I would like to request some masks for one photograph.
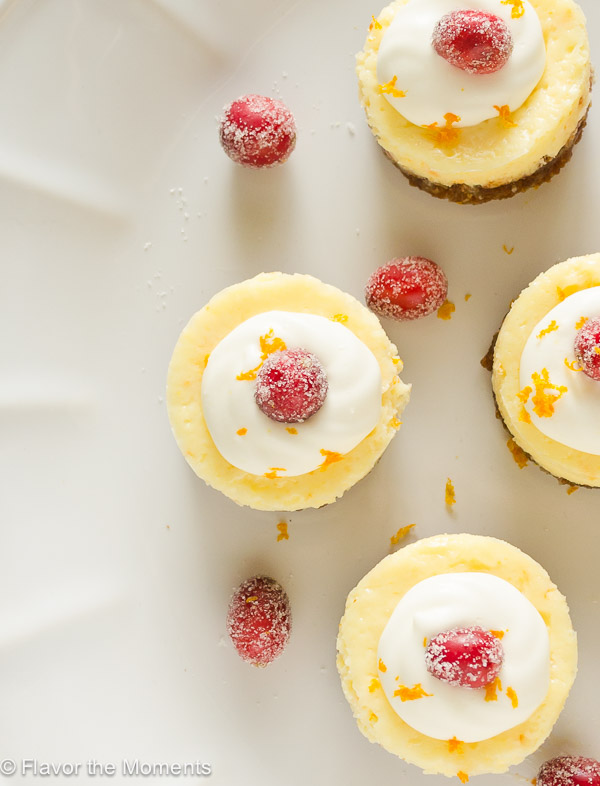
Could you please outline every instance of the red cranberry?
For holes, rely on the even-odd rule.
[[[371,275],[366,285],[365,296],[368,307],[378,315],[398,320],[411,320],[426,316],[439,309],[446,299],[448,284],[445,274],[437,264],[423,257],[398,258],[379,268]]]
[[[596,760],[579,756],[560,756],[544,763],[540,769],[537,778],[537,786],[600,786],[600,763]]]
[[[451,685],[472,688],[483,688],[490,684],[498,677],[504,658],[503,648],[498,638],[480,627],[476,626],[468,628],[457,628],[438,634],[429,641],[425,653],[426,669],[435,677]]]
[[[263,576],[257,576],[244,581],[234,594],[230,602],[227,618],[227,629],[234,646],[241,658],[257,666],[266,666],[279,656],[285,647],[289,638],[291,625],[291,616],[289,600],[285,591],[278,582],[271,578]]]
[[[507,62],[513,49],[513,39],[509,29],[503,20],[494,14],[479,10],[457,10],[443,16],[436,25],[433,32],[432,43],[435,51],[452,65],[471,74],[489,74],[500,70]]]
[[[303,349],[295,348],[278,351],[268,356],[258,373],[255,391],[255,400],[262,412],[270,418],[279,422],[290,423],[303,422],[317,412],[323,404],[328,390],[328,383],[325,371],[319,359],[313,354]]]
[[[582,369],[587,376],[595,380],[600,380],[600,317],[596,317],[587,320],[576,335],[574,347],[576,357]]]
[[[296,127],[293,115],[283,102],[259,95],[245,95],[224,108],[220,124],[220,140],[224,150],[233,161],[244,166],[256,168],[270,167],[287,160],[294,148],[296,140]]]

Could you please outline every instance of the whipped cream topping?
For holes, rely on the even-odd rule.
[[[209,357],[202,381],[202,406],[207,427],[218,450],[229,463],[250,474],[283,477],[304,474],[324,465],[329,453],[344,454],[356,447],[377,425],[381,410],[382,382],[378,361],[368,347],[341,323],[317,315],[291,312],[272,311],[259,314],[240,324],[217,345]],[[316,355],[325,369],[328,382],[328,391],[322,408],[305,422],[288,424],[275,422],[261,412],[254,399],[256,379],[237,379],[238,375],[258,367],[263,359],[259,340],[272,331],[271,335],[285,342],[287,348],[301,347]]]
[[[512,15],[513,5],[499,0],[411,0],[399,9],[380,43],[377,62],[377,78],[380,85],[386,85],[396,77],[395,87],[406,95],[399,97],[384,92],[385,97],[394,108],[412,123],[422,126],[438,123],[442,128],[445,124],[444,114],[451,113],[461,118],[453,127],[472,126],[499,115],[494,106],[507,107],[511,113],[523,104],[535,88],[545,70],[546,52],[541,25],[535,9],[527,0],[523,0],[524,14],[514,19]],[[452,65],[436,53],[432,45],[432,34],[437,23],[445,14],[462,9],[482,10],[493,13],[506,23],[513,37],[514,47],[507,63],[496,73],[481,75],[470,74]]]
[[[554,403],[554,413],[549,417],[541,417],[536,414],[532,394],[524,405],[531,418],[531,422],[546,436],[571,448],[600,456],[600,382],[593,380],[577,368],[574,351],[574,341],[583,317],[600,317],[600,286],[595,286],[571,294],[544,316],[532,331],[524,347],[520,361],[520,385],[521,391],[528,386],[536,390],[532,375],[547,370],[549,381],[555,386],[568,388]],[[552,389],[546,389],[545,393],[556,396]],[[565,360],[573,367],[569,369]]]
[[[526,597],[510,583],[491,574],[470,572],[435,575],[416,584],[400,599],[381,636],[378,649],[380,664],[379,679],[392,708],[406,723],[421,733],[436,739],[476,742],[491,738],[525,721],[543,701],[548,692],[550,673],[548,630],[540,614]],[[504,661],[498,678],[502,687],[496,690],[496,700],[486,700],[486,688],[474,689],[452,686],[432,676],[426,669],[424,642],[441,632],[458,627],[470,627],[475,625],[503,634]],[[429,695],[404,701],[396,694],[400,686],[412,688],[418,685]],[[514,707],[514,696],[519,703]]]

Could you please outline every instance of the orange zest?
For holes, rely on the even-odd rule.
[[[521,470],[528,464],[528,459],[527,455],[516,443],[511,437],[507,442],[507,445],[515,461]],[[491,632],[495,635],[494,631]]]
[[[505,243],[504,245],[503,243],[503,250],[504,250],[506,254],[510,255],[514,252],[515,248],[514,246],[509,249],[508,248]]]
[[[412,687],[413,688],[401,685],[394,692],[392,696],[401,698],[401,702],[417,700],[426,697],[430,697],[434,694],[427,694],[419,682]]]
[[[523,0],[501,0],[502,4],[508,5],[512,5],[511,13],[511,17],[515,19],[523,16],[525,12],[525,9],[523,4]]]
[[[340,313],[339,314],[335,314],[331,319],[331,321],[342,323],[342,324],[347,322],[348,321],[348,317],[346,314]]]
[[[576,330],[580,330],[583,326],[588,320],[590,318],[583,316],[576,322],[575,327]]]
[[[573,361],[569,361],[567,357],[566,359],[565,357],[564,362],[568,369],[574,372],[578,372],[583,370],[581,368],[578,364],[578,362],[575,358]]]
[[[373,678],[370,683],[368,687],[369,692],[373,692],[378,688],[380,687],[380,683],[378,679],[377,678]]]
[[[325,458],[321,465],[317,468],[321,471],[323,471],[332,464],[342,460],[344,455],[333,451],[322,449],[321,448],[320,452]]]
[[[277,529],[279,533],[277,536],[277,542],[284,540],[289,540],[288,527],[287,522],[281,522],[277,524]]]
[[[517,394],[517,398],[524,404],[528,402],[529,397],[533,392],[533,388],[527,386],[523,389]]]
[[[493,682],[486,686],[485,691],[485,698],[484,696],[486,702],[497,701],[498,697],[497,692],[502,690],[502,685],[500,680],[497,677]]]
[[[490,633],[494,636],[500,640],[502,640],[503,639],[505,635],[505,631],[501,630],[490,630]]]
[[[580,287],[577,285],[570,285],[564,288],[564,289],[558,286],[556,288],[558,297],[561,302],[571,295],[580,290]]]
[[[236,433],[241,436],[243,436],[247,434],[247,428],[243,427],[245,428],[242,428],[238,429]]]
[[[394,417],[390,420],[389,425],[390,427],[396,430],[399,429],[402,424],[402,421],[401,421],[395,417]]]
[[[538,340],[542,338],[546,335],[557,330],[558,330],[558,325],[554,319],[553,319],[546,328],[540,331],[540,332],[537,336]]]
[[[391,536],[390,541],[390,546],[392,547],[398,544],[403,538],[407,536],[410,531],[417,525],[411,524],[400,528],[395,535]]]
[[[499,118],[505,127],[517,127],[518,124],[514,121],[508,105],[505,104],[501,106],[493,105],[493,108],[499,113]]]
[[[576,492],[579,488],[579,486],[575,485],[570,485],[567,489],[567,494],[570,495],[571,495]]]
[[[388,94],[398,98],[406,96],[406,93],[396,87],[397,77],[395,74],[392,79],[387,82],[383,84],[379,84],[376,89],[378,94]]]
[[[387,672],[387,667],[385,664],[382,660],[383,659],[379,659],[378,666],[379,671],[383,672],[383,673]]]
[[[457,776],[461,782],[463,784],[468,782],[469,778],[468,774],[462,771],[457,772]]]
[[[294,427],[286,427],[286,431],[290,434],[292,435],[296,435],[298,434],[298,430]]]
[[[380,22],[372,15],[372,20],[369,26],[369,30],[378,29],[382,29],[382,26]]]
[[[518,420],[521,422],[524,422],[530,424],[532,423],[529,413],[524,406],[521,409]]]
[[[450,753],[464,753],[464,742],[457,739],[455,735],[452,739],[447,740],[448,745],[448,749]]]
[[[276,473],[281,472],[285,472],[287,468],[275,467],[271,467],[269,472],[263,474],[265,478],[272,479],[278,479],[281,477]]]
[[[248,371],[242,372],[235,378],[240,381],[248,381],[256,379],[257,374],[264,362],[270,354],[287,348],[285,342],[281,339],[273,335],[273,328],[264,335],[259,337],[259,341],[261,350],[261,361],[256,367]]]
[[[464,297],[465,302],[469,302],[468,301],[472,296],[472,294],[470,293],[466,293]]]
[[[445,504],[450,507],[456,503],[455,490],[454,486],[450,478],[448,478],[446,483],[445,490]]]
[[[450,320],[453,312],[455,311],[455,304],[448,300],[445,300],[441,307],[437,310],[437,318],[444,320]]]
[[[376,722],[378,721],[378,717],[375,713],[371,711],[369,717],[369,721],[372,722]]]
[[[518,706],[518,698],[516,693],[512,687],[508,687],[506,691],[506,693],[507,697],[511,700],[512,706],[515,710]]]
[[[535,392],[531,400],[533,405],[533,412],[540,417],[551,417],[554,413],[554,405],[569,389],[565,386],[556,386],[550,381],[548,371],[545,367],[541,373],[534,372],[531,377],[535,387]]]
[[[258,596],[249,596],[245,601],[246,603],[250,603],[254,602],[258,600]]]
[[[440,145],[456,143],[460,136],[460,129],[454,128],[453,125],[461,120],[460,116],[449,112],[444,115],[445,125],[440,128],[436,122],[422,127],[431,132],[435,144]]]

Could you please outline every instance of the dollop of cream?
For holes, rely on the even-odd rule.
[[[217,449],[230,464],[250,474],[283,477],[300,475],[317,469],[329,459],[349,453],[377,426],[381,410],[382,382],[378,361],[369,348],[350,330],[341,323],[317,315],[291,312],[271,311],[259,314],[241,323],[218,344],[209,357],[203,377],[201,393],[204,418]],[[260,366],[262,358],[260,338],[269,334],[284,341],[287,348],[300,347],[316,354],[325,370],[328,381],[328,391],[322,408],[305,422],[288,424],[273,421],[261,412],[254,399],[255,379],[237,379],[239,375]]]
[[[600,285],[573,293],[556,306],[534,327],[524,347],[520,361],[520,389],[530,387],[535,391],[533,375],[547,369],[549,381],[554,385],[568,389],[553,404],[554,413],[549,417],[540,417],[534,410],[533,393],[524,405],[531,418],[531,422],[546,436],[571,448],[600,456],[600,382],[590,378],[576,367],[574,351],[574,340],[583,318],[600,317]],[[551,396],[557,396],[551,388],[544,392]]]
[[[395,87],[405,96],[396,96],[391,92],[383,92],[384,96],[397,111],[414,124],[424,126],[436,123],[443,128],[445,124],[444,115],[449,112],[461,118],[453,127],[472,126],[499,115],[498,107],[508,107],[508,112],[513,112],[520,107],[534,90],[545,69],[546,51],[541,25],[535,9],[527,0],[523,0],[524,14],[515,18],[512,14],[514,5],[497,0],[411,0],[399,9],[382,39],[377,58],[377,78],[380,85],[389,84],[396,76]],[[452,65],[436,53],[432,45],[432,35],[437,22],[446,14],[459,9],[481,10],[493,13],[506,23],[513,37],[514,47],[508,62],[497,72],[485,75],[470,74]]]
[[[412,728],[434,739],[478,742],[493,737],[525,721],[543,701],[549,689],[550,670],[548,630],[540,614],[526,597],[510,583],[492,574],[468,572],[436,575],[417,583],[400,599],[381,636],[378,649],[380,665],[379,679],[393,710]],[[471,627],[475,625],[500,634],[505,657],[499,676],[502,688],[495,689],[495,700],[486,700],[486,688],[474,689],[452,686],[432,676],[425,667],[425,646],[433,636],[456,627]],[[425,697],[402,701],[399,686],[411,688],[421,685]]]

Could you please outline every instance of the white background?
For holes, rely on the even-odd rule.
[[[558,260],[599,250],[600,152],[596,106],[570,165],[548,185],[506,201],[471,207],[448,204],[412,188],[375,145],[358,103],[353,61],[376,7],[365,0],[4,0],[0,4],[0,229],[2,285],[0,316],[0,590],[0,758],[63,762],[141,760],[147,762],[209,762],[212,778],[142,779],[146,782],[209,782],[217,786],[347,786],[446,783],[398,760],[361,737],[342,694],[335,668],[335,637],[346,594],[389,549],[389,538],[403,525],[416,523],[413,538],[461,530],[505,538],[541,562],[569,600],[581,648],[579,677],[554,733],[538,753],[509,774],[474,779],[483,786],[531,779],[544,759],[563,752],[599,756],[598,492],[582,489],[572,494],[534,466],[519,470],[506,447],[507,436],[495,416],[488,375],[478,364],[512,299],[536,274]],[[445,268],[456,311],[450,323],[431,317],[413,324],[384,324],[399,349],[413,393],[399,434],[371,474],[334,505],[283,517],[239,508],[192,475],[171,437],[164,401],[166,368],[184,322],[219,289],[265,270],[311,273],[359,297],[370,272],[393,257],[410,254],[429,256]],[[297,149],[284,168],[250,172],[234,166],[219,148],[216,118],[224,104],[249,91],[279,96],[293,109],[299,128]],[[267,670],[253,669],[238,658],[225,634],[228,597],[241,580],[259,571],[280,579],[290,594],[295,625],[287,652]],[[600,52],[600,10],[594,0],[583,0],[594,52]],[[446,478],[454,480],[457,502],[450,513],[443,504]],[[277,522],[289,522],[290,541],[276,542]]]

